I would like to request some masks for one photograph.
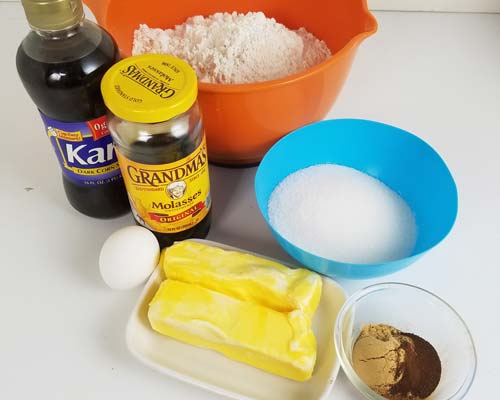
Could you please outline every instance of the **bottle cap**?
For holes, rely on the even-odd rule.
[[[51,31],[56,31],[68,28],[77,24],[85,17],[81,0],[22,0],[22,4],[28,21],[31,27],[38,30]]]
[[[189,64],[178,58],[170,55],[156,54],[146,54],[127,58],[113,65],[105,74],[101,83],[101,89],[105,104],[112,113],[122,119],[134,122],[149,123],[155,123],[168,120],[188,110],[196,100],[198,90],[196,74]]]

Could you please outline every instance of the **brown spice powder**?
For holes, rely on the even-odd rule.
[[[435,389],[440,381],[441,373],[441,363],[437,352],[430,343],[414,334],[402,332],[392,326],[381,324],[374,324],[363,327],[353,349],[353,366],[360,378],[375,391],[389,400],[418,400],[427,398]]]
[[[406,354],[405,361],[402,366],[402,379],[390,389],[391,396],[401,396],[396,400],[415,399],[424,399],[431,395],[439,383],[441,374],[441,363],[438,355],[435,349],[430,343],[418,336],[411,333],[406,333],[402,332],[401,335],[403,339],[401,344]]]

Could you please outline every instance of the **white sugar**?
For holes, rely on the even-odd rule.
[[[401,258],[410,255],[414,249],[417,232],[414,216],[404,200],[380,181],[354,169],[334,164],[322,164],[300,170],[290,175],[281,182],[273,192],[268,203],[268,211],[271,225],[285,238],[295,245],[309,252],[325,258],[343,262],[363,264],[384,262]]]

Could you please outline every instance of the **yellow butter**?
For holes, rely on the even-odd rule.
[[[178,242],[166,249],[162,263],[166,277],[189,283],[196,283],[202,286],[238,299],[253,302],[270,308],[277,311],[288,312],[295,310],[302,310],[311,318],[317,308],[321,295],[322,281],[319,275],[305,269],[293,269],[257,256],[233,251],[229,251],[199,243],[190,241]]]
[[[303,382],[311,377],[316,358],[316,342],[310,327],[309,318],[300,310],[283,313],[253,303],[242,301],[197,285],[167,279],[161,285],[149,306],[148,318],[154,330],[160,333],[190,344],[215,350],[235,360],[241,361],[266,371]]]

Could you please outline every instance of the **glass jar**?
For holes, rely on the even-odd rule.
[[[190,66],[180,59],[167,55],[150,54],[127,58],[116,64],[104,76],[101,87],[104,100],[108,110],[108,123],[134,216],[137,223],[151,230],[157,237],[162,247],[167,246],[176,241],[193,237],[202,238],[208,234],[211,214],[211,202],[206,141],[197,100],[197,82],[195,73]]]

